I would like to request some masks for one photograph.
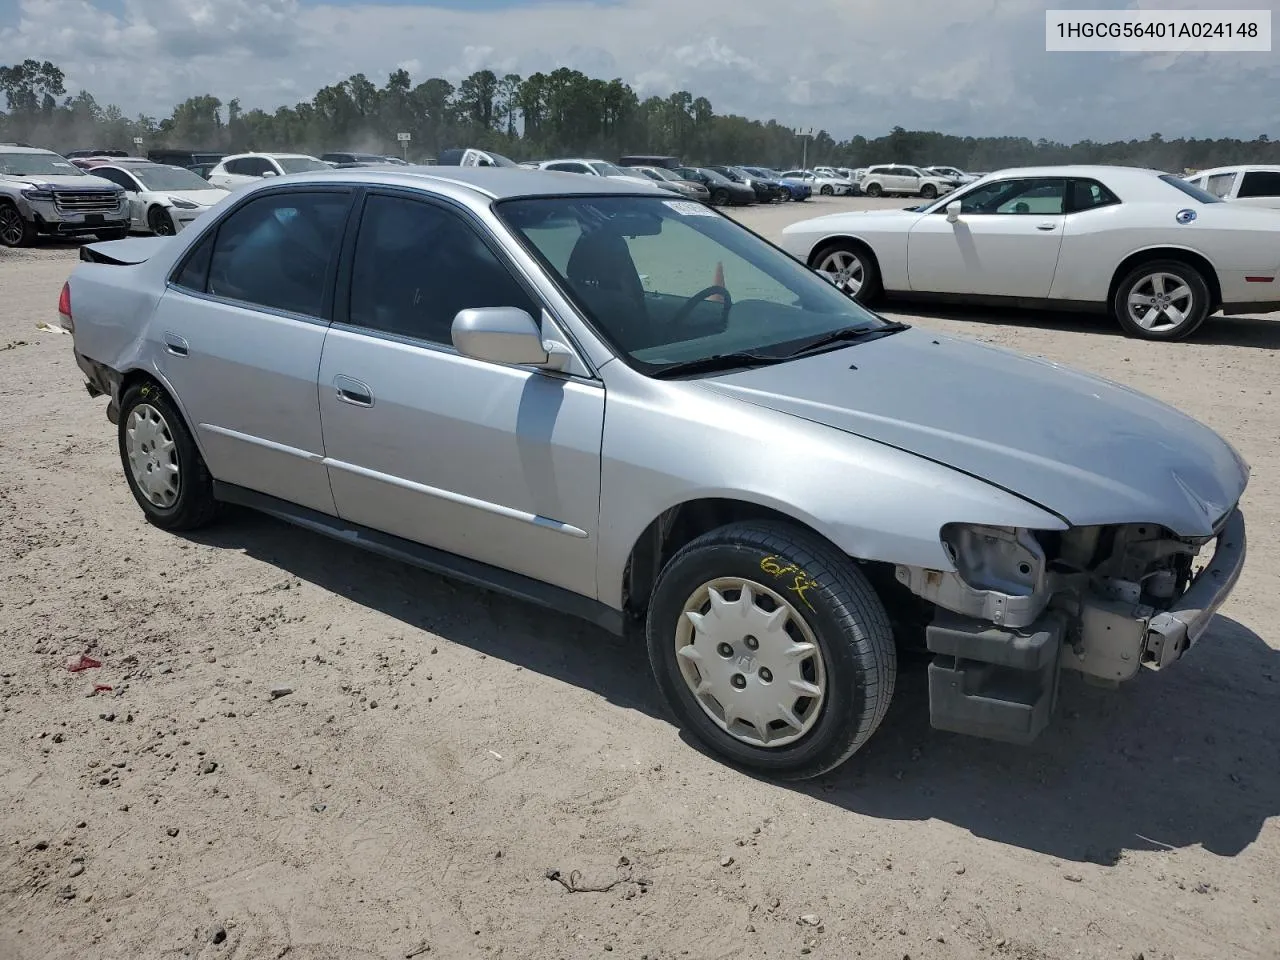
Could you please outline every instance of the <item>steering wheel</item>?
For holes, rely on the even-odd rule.
[[[728,290],[722,285],[712,285],[691,296],[677,311],[667,323],[672,327],[684,321],[694,308],[714,294],[720,294],[723,299],[723,315],[722,319],[727,320],[727,316],[732,306],[732,297]]]
[[[1029,204],[1024,201],[1019,201],[1015,204],[1014,211],[1019,214],[1025,214],[1030,212]]]

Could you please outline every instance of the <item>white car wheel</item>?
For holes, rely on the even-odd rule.
[[[1157,261],[1139,265],[1118,284],[1112,308],[1117,320],[1128,334],[1144,339],[1167,340],[1183,339],[1195,331],[1208,316],[1210,295],[1208,285],[1199,271],[1190,265],[1176,261]]]

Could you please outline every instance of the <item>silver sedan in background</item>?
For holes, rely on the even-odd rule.
[[[143,514],[159,528],[184,532],[213,522],[223,502],[244,504],[342,541],[567,612],[646,643],[655,681],[680,724],[723,760],[775,778],[812,778],[846,761],[881,725],[895,690],[898,646],[919,644],[935,654],[929,672],[931,722],[942,729],[1026,742],[1051,722],[1062,668],[1113,683],[1175,663],[1199,638],[1239,575],[1246,552],[1240,502],[1249,468],[1213,430],[1123,386],[1001,349],[881,319],[804,265],[713,209],[644,183],[507,168],[452,168],[441,173],[370,168],[314,172],[245,187],[176,236],[91,244],[63,290],[58,308],[91,393],[107,396],[125,478]]]

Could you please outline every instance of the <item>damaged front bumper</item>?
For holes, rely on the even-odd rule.
[[[937,614],[925,633],[928,649],[936,655],[929,669],[931,723],[937,729],[1018,743],[1033,741],[1049,723],[1056,705],[1060,670],[1070,669],[1098,682],[1115,684],[1133,677],[1143,666],[1157,671],[1175,662],[1195,645],[1239,579],[1246,558],[1246,533],[1243,513],[1237,507],[1219,529],[1212,558],[1177,599],[1161,610],[1142,604],[1137,597],[1102,596],[1089,591],[1064,606],[1052,603],[1038,611],[1021,607],[1016,597],[1010,605],[970,592],[949,573],[898,567],[898,580],[918,594],[936,600]],[[958,613],[939,600],[962,608]]]

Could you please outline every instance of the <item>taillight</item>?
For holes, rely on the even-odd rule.
[[[61,322],[61,326],[69,332],[74,333],[74,324],[71,311],[71,302],[69,281],[64,283],[59,297],[58,306],[58,310]]]

